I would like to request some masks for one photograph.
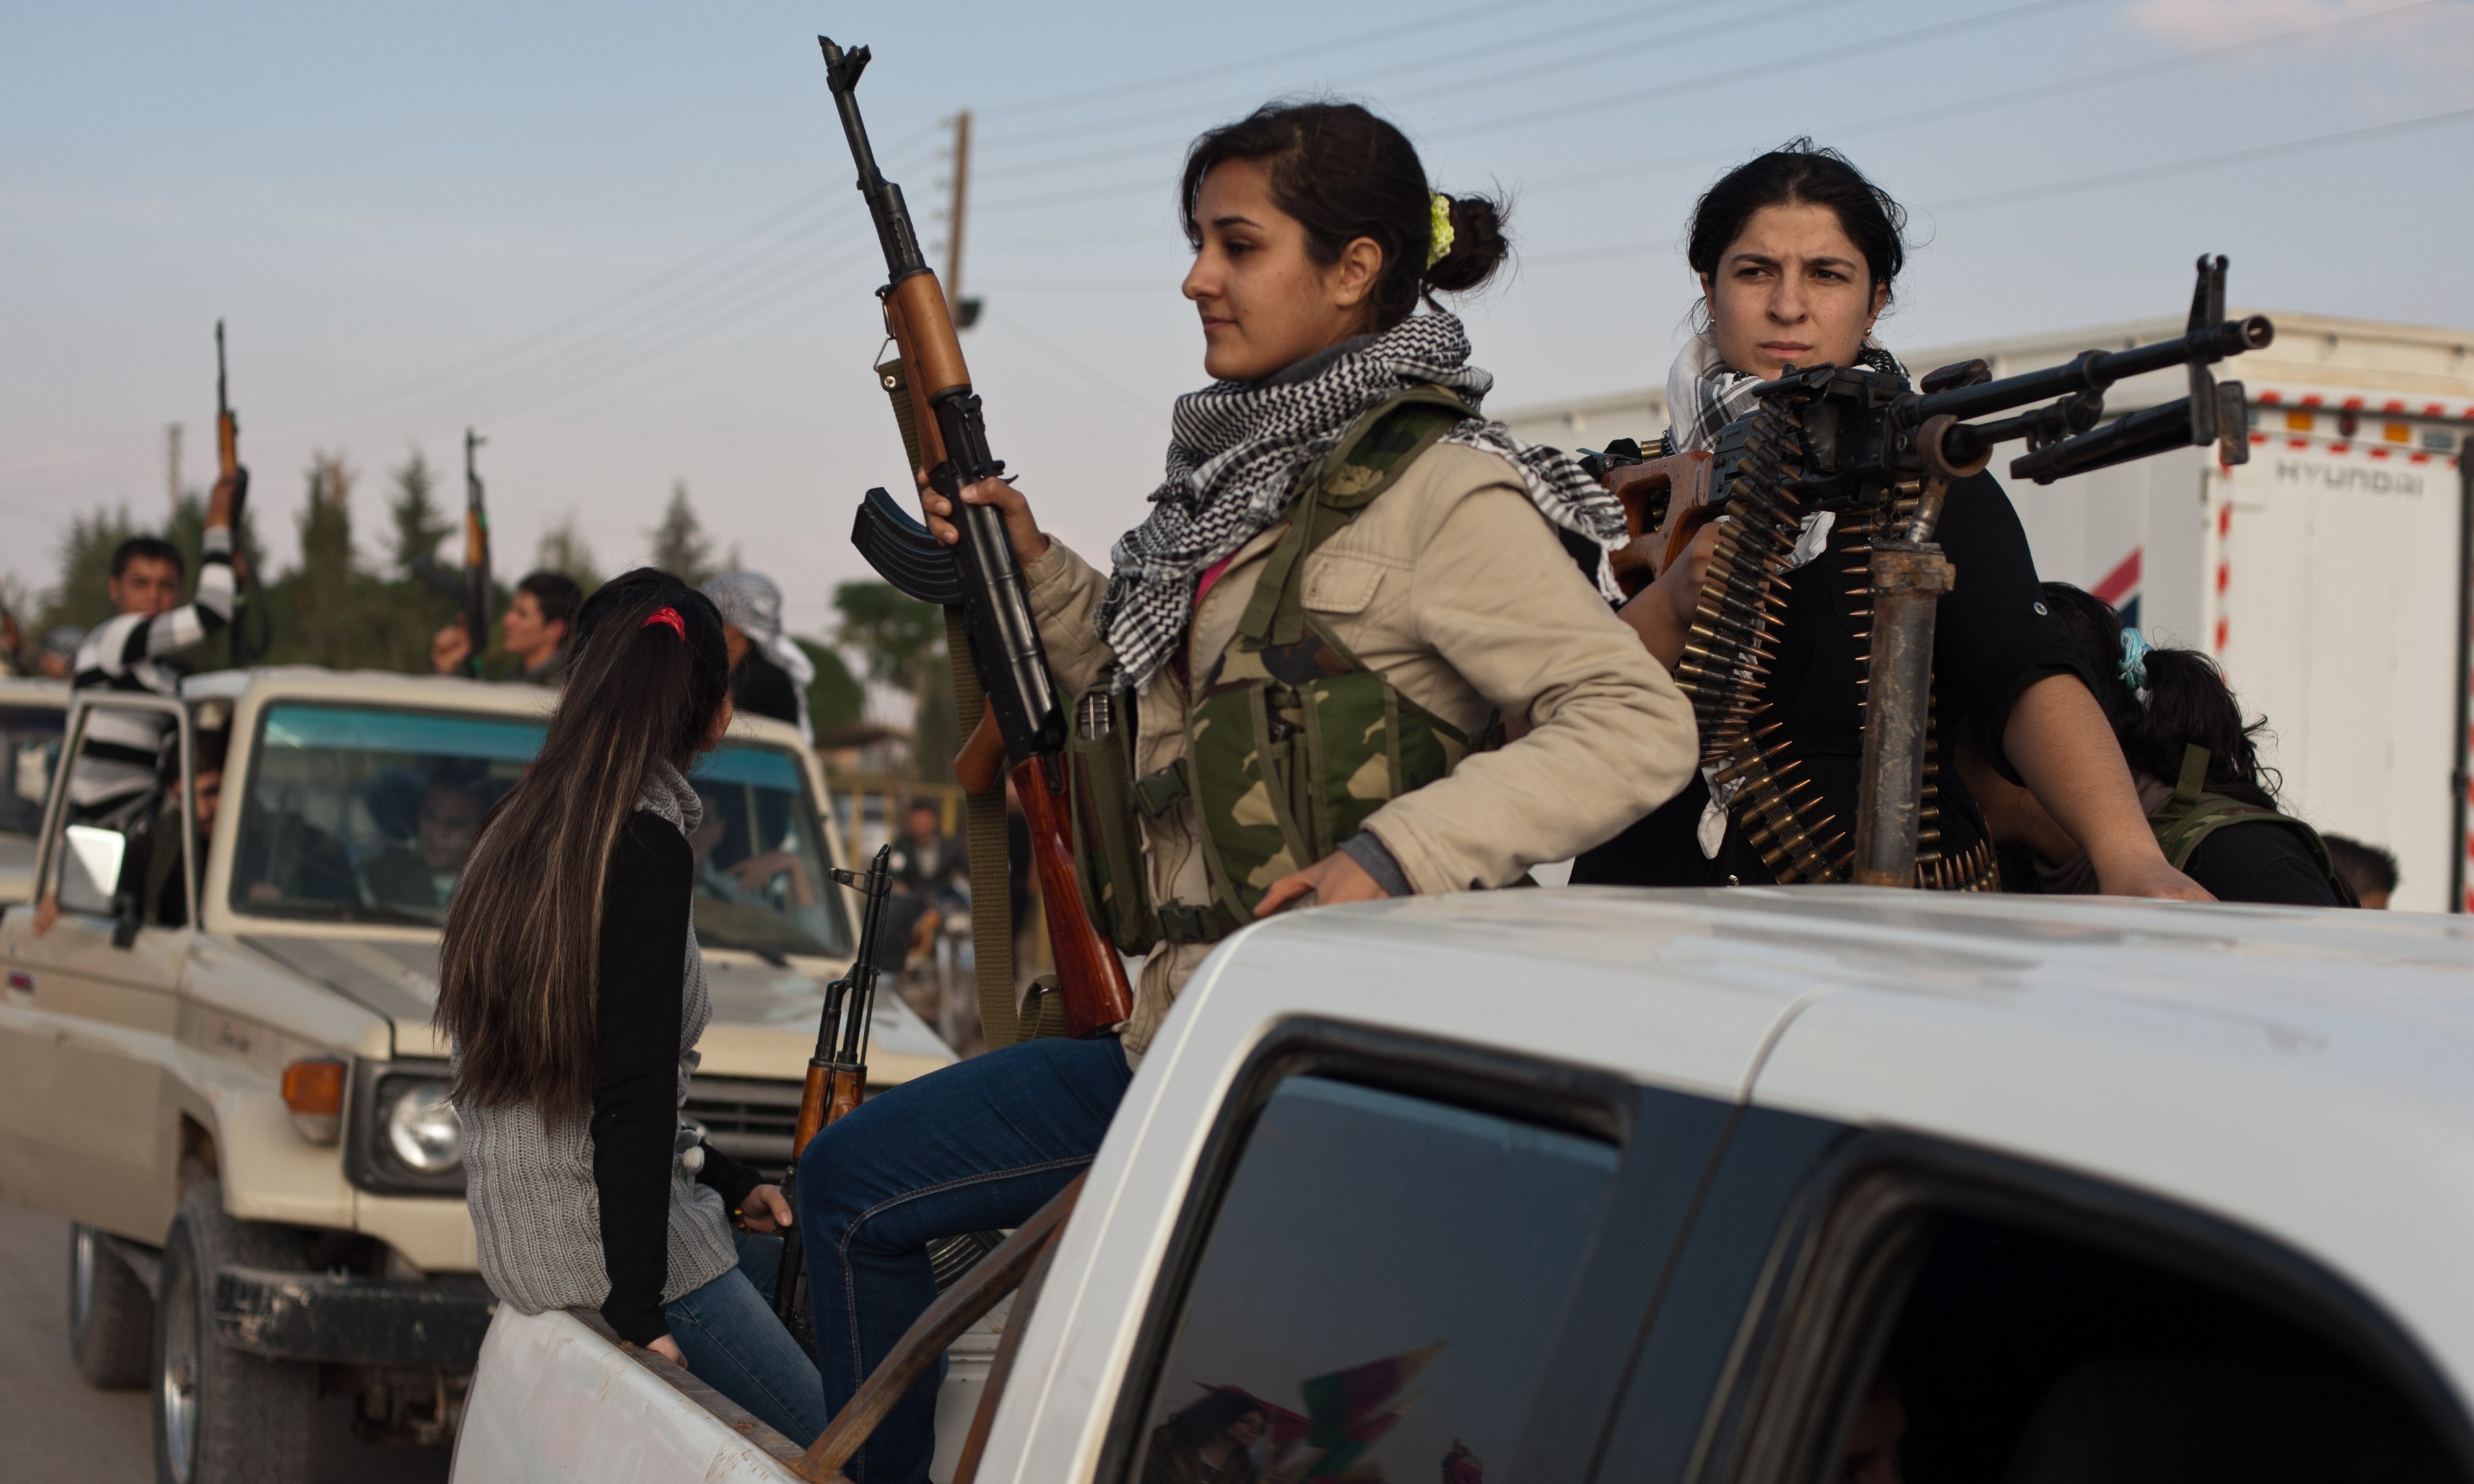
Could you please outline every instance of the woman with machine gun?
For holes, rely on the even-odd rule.
[[[1621,611],[1653,654],[1696,694],[1706,767],[1681,795],[1577,862],[1574,882],[1698,885],[1847,879],[1856,826],[1872,610],[1868,592],[1868,543],[1914,509],[1911,499],[1843,509],[1737,509],[1709,524]],[[1999,482],[1983,471],[1950,484],[1936,537],[1957,577],[1938,605],[1914,885],[1963,891],[1997,887],[1993,847],[1950,757],[1963,727],[1998,770],[2020,778],[2087,850],[2103,891],[2118,895],[2208,899],[2161,855],[2093,688],[2098,678],[2045,609],[2024,531]],[[1756,389],[1796,368],[1858,368],[1904,390],[1903,370],[1870,336],[1904,261],[1902,208],[1839,155],[1800,139],[1729,173],[1697,204],[1686,250],[1708,322],[1669,372],[1670,453],[1717,449],[1720,467],[1748,467],[1768,457],[1797,466],[1822,428],[1821,411],[1768,447]]]
[[[1181,291],[1200,312],[1210,386],[1176,402],[1165,481],[1104,575],[1041,531],[1023,493],[996,479],[970,485],[961,498],[1001,511],[1056,683],[1069,696],[1079,835],[1117,947],[1145,955],[1131,1015],[1115,1035],[1025,1041],[890,1089],[816,1137],[800,1169],[820,1367],[837,1408],[934,1297],[924,1244],[940,1235],[1018,1225],[1088,1164],[1142,1055],[1184,981],[1222,936],[1286,907],[1506,885],[1604,839],[1681,787],[1693,763],[1692,725],[1681,696],[1592,586],[1602,548],[1623,533],[1615,502],[1563,454],[1520,444],[1476,411],[1492,379],[1471,364],[1462,324],[1429,299],[1486,283],[1508,252],[1496,204],[1433,193],[1416,151],[1395,127],[1355,106],[1271,107],[1201,137],[1188,154],[1179,205],[1197,257]],[[924,1478],[932,1448],[933,1371],[866,1443],[863,1476],[874,1484]],[[954,502],[931,491],[924,503],[939,539],[958,540]],[[1518,740],[1488,750],[1498,717],[1528,728]]]

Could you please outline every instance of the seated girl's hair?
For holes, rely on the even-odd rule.
[[[2099,679],[2095,693],[2131,767],[2152,779],[2169,784],[2178,780],[2187,745],[2195,744],[2209,751],[2206,789],[2264,807],[2277,808],[2278,777],[2259,762],[2256,739],[2266,729],[2265,717],[2245,724],[2238,702],[2211,658],[2191,649],[2139,645],[2135,663],[2125,656],[2124,628],[2117,611],[2091,594],[2069,584],[2046,582],[2042,595],[2054,619],[2086,656]]]
[[[587,601],[577,618],[574,659],[541,750],[519,782],[488,814],[451,900],[441,948],[440,993],[435,1018],[456,1046],[458,1065],[451,1095],[472,1106],[530,1102],[548,1119],[588,1113],[594,1064],[598,941],[604,874],[614,846],[658,764],[689,767],[729,691],[729,665],[721,620],[709,600],[668,573],[642,567],[608,583]]]
[[[1275,204],[1304,225],[1309,252],[1319,264],[1335,263],[1349,241],[1369,237],[1383,251],[1383,267],[1369,299],[1377,332],[1405,321],[1427,291],[1467,292],[1486,283],[1509,254],[1504,203],[1484,196],[1446,197],[1451,235],[1448,250],[1430,265],[1436,198],[1415,148],[1395,127],[1358,105],[1336,103],[1274,103],[1200,136],[1188,150],[1179,201],[1182,226],[1190,242],[1200,247],[1202,235],[1195,215],[1204,175],[1216,165],[1243,159],[1265,166]]]

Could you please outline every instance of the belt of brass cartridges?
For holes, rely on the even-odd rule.
[[[1702,763],[1714,791],[1734,790],[1728,805],[1730,820],[1780,884],[1846,882],[1853,858],[1847,830],[1827,811],[1791,739],[1783,736],[1771,673],[1787,610],[1785,589],[1806,512],[1793,490],[1802,444],[1793,409],[1768,402],[1747,419],[1723,493],[1732,518],[1722,523],[1676,680],[1693,705],[1702,741]],[[1953,857],[1942,852],[1937,762],[1932,755],[1934,718],[1928,703],[1925,773],[1915,885],[1931,890],[1998,891],[1998,869],[1988,841]],[[1912,510],[1913,496],[1878,506],[1868,520],[1857,510],[1843,513],[1823,557],[1844,562],[1859,665],[1869,670],[1873,605],[1869,568],[1870,538]]]

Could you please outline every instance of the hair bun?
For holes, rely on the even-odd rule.
[[[1468,292],[1488,282],[1509,255],[1510,245],[1505,227],[1507,206],[1492,198],[1473,195],[1448,198],[1452,238],[1449,250],[1422,273],[1423,281],[1432,289],[1449,293]]]

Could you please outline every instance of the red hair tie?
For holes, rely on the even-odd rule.
[[[678,610],[670,607],[663,607],[649,614],[640,627],[648,628],[658,625],[666,625],[675,632],[682,643],[686,638],[684,621]]]

